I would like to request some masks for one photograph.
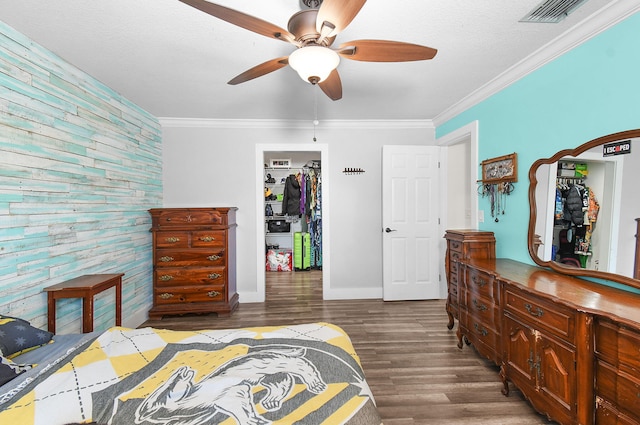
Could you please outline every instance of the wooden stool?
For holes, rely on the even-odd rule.
[[[112,287],[115,287],[115,322],[116,326],[121,326],[121,303],[122,279],[123,273],[118,274],[105,274],[85,275],[54,285],[44,288],[43,291],[48,293],[48,331],[55,334],[56,322],[56,300],[66,298],[83,298],[82,325],[82,333],[93,332],[93,320],[94,316],[93,307],[94,296],[99,293]]]

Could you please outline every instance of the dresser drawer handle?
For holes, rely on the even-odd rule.
[[[174,261],[174,258],[170,256],[162,256],[164,257],[160,257],[159,260],[161,262],[169,262]]]
[[[167,237],[165,240],[166,242],[171,243],[175,243],[180,241],[180,238],[176,237]]]
[[[221,275],[223,274],[216,273],[212,273],[207,276],[211,279],[217,279],[223,276]]]
[[[210,297],[213,298],[218,296],[222,294],[221,293],[217,291],[210,291],[206,294]]]
[[[482,279],[477,277],[478,276],[473,276],[472,279],[473,282],[477,285],[481,287],[484,287],[488,282]]]
[[[474,299],[473,302],[474,306],[480,311],[486,311],[488,308],[485,304],[481,303],[476,299]]]
[[[532,316],[537,317],[542,317],[544,313],[544,312],[540,307],[536,307],[535,310],[535,312],[531,304],[528,303],[524,305],[526,309]]]
[[[483,336],[487,336],[488,335],[488,331],[484,328],[480,328],[479,324],[475,322],[474,327],[478,333],[479,333]]]
[[[534,365],[533,351],[531,349],[530,351],[530,355],[527,361],[527,364],[528,362],[530,368],[529,371],[531,373],[532,373],[535,366]]]
[[[211,261],[215,261],[220,259],[223,257],[216,255],[210,255],[212,256],[208,256],[207,259]]]
[[[215,240],[215,237],[209,236],[202,236],[204,237],[200,237],[200,240],[204,242],[211,242]]]
[[[173,279],[174,277],[171,275],[163,275],[158,278],[162,281],[169,281]]]
[[[175,296],[173,295],[175,294],[167,293],[163,293],[159,295],[159,298],[164,299],[169,299]]]

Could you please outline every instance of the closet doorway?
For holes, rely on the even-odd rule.
[[[289,294],[293,291],[302,296],[324,298],[328,284],[329,251],[328,246],[328,178],[322,172],[327,165],[327,145],[314,144],[310,145],[261,145],[257,147],[256,158],[259,162],[257,173],[260,189],[257,215],[260,220],[258,236],[258,292],[262,299],[277,299],[280,294]]]
[[[441,223],[444,229],[478,229],[478,225],[481,221],[478,212],[478,196],[477,192],[478,166],[479,162],[478,155],[479,126],[478,121],[474,121],[437,139],[437,145],[445,149],[441,149],[441,160],[446,168],[442,176],[442,184],[446,187],[440,213],[442,219]],[[441,276],[446,276],[446,271],[444,270],[446,246],[444,239],[442,239],[440,249]],[[446,298],[447,291],[446,280],[442,279],[441,284],[441,297]]]
[[[535,175],[541,179],[538,184],[536,196],[542,202],[537,206],[539,215],[547,219],[537,221],[536,233],[542,236],[544,243],[541,247],[541,258],[545,261],[556,261],[592,270],[599,270],[614,273],[618,272],[618,241],[620,230],[619,224],[621,212],[623,160],[620,156],[603,157],[601,147],[597,147],[583,153],[577,157],[564,157],[546,167],[546,175],[542,176],[542,170]],[[598,206],[593,217],[588,200],[585,205],[586,214],[580,227],[570,221],[569,209],[566,205],[567,195],[575,188],[575,193],[581,193],[580,199],[584,202],[584,189],[588,188],[593,194]],[[581,164],[584,171],[578,177],[574,169]],[[589,216],[594,221],[588,222]]]

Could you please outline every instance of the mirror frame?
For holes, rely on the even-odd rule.
[[[615,133],[594,139],[581,145],[574,149],[566,149],[558,152],[549,158],[538,159],[532,165],[529,171],[529,179],[530,183],[528,197],[529,197],[530,213],[528,232],[528,245],[529,255],[536,264],[542,267],[550,268],[556,272],[568,275],[594,278],[607,280],[630,286],[640,290],[640,280],[614,273],[601,271],[569,267],[555,261],[545,261],[540,258],[537,253],[537,249],[539,245],[535,233],[535,227],[537,216],[537,209],[535,197],[536,187],[538,182],[536,176],[537,169],[544,164],[549,165],[566,156],[577,156],[590,149],[605,144],[626,139],[636,138],[640,137],[640,129],[636,129]]]

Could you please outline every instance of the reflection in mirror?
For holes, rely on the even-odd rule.
[[[529,226],[529,250],[533,260],[538,264],[569,274],[604,278],[640,288],[640,282],[634,278],[636,263],[636,219],[640,217],[640,196],[636,187],[640,177],[640,130],[633,130],[597,139],[572,150],[561,151],[550,158],[536,161],[530,171],[530,188],[531,220]],[[626,141],[630,142],[612,154],[605,155],[603,146]]]

